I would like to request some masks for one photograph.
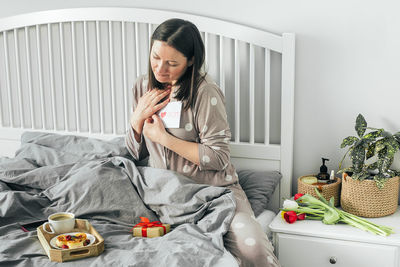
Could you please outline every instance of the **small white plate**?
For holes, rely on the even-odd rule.
[[[74,232],[72,233],[66,233],[58,235],[54,237],[50,240],[50,244],[53,248],[62,250],[62,248],[58,247],[56,244],[57,237],[61,235],[75,235],[83,232]],[[94,236],[88,233],[84,233],[87,235],[87,239],[91,240],[90,241],[90,242],[87,246],[83,246],[86,247],[94,243],[96,239]]]

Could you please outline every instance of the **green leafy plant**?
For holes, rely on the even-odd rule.
[[[341,148],[349,147],[339,164],[339,173],[351,173],[351,177],[357,180],[374,179],[378,187],[379,188],[383,188],[387,179],[400,175],[400,172],[390,168],[393,162],[395,153],[400,150],[400,132],[393,134],[383,129],[368,127],[365,119],[360,113],[356,119],[355,129],[358,136],[349,136],[343,139],[341,144]],[[342,169],[342,164],[347,155],[349,155],[352,163],[352,166]],[[368,164],[365,162],[371,158],[372,162]]]

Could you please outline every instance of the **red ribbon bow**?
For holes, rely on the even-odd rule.
[[[160,221],[156,221],[150,222],[148,218],[146,217],[139,217],[141,218],[141,222],[140,222],[134,226],[131,230],[132,232],[134,227],[142,227],[142,237],[147,237],[147,228],[152,227],[162,227],[164,231],[164,234],[166,234],[166,228]]]

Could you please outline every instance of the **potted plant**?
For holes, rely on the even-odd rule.
[[[358,136],[348,136],[342,140],[341,148],[349,147],[339,164],[339,173],[343,173],[341,199],[341,204],[343,209],[359,216],[370,217],[379,217],[388,215],[394,213],[397,208],[399,189],[399,178],[400,172],[392,169],[391,168],[396,152],[400,150],[400,132],[393,134],[381,128],[368,127],[367,123],[363,116],[359,114],[356,119],[355,129]],[[352,165],[346,168],[342,168],[342,163],[348,154],[351,160]]]

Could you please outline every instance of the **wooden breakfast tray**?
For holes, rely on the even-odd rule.
[[[43,224],[37,228],[37,234],[40,242],[46,253],[51,261],[59,262],[63,262],[72,260],[100,255],[104,250],[104,241],[103,237],[99,234],[89,222],[88,220],[76,219],[75,222],[75,228],[70,232],[81,232],[88,233],[94,236],[96,239],[94,243],[88,246],[72,249],[61,249],[63,250],[53,248],[50,244],[50,240],[59,234],[50,234],[43,230]]]

